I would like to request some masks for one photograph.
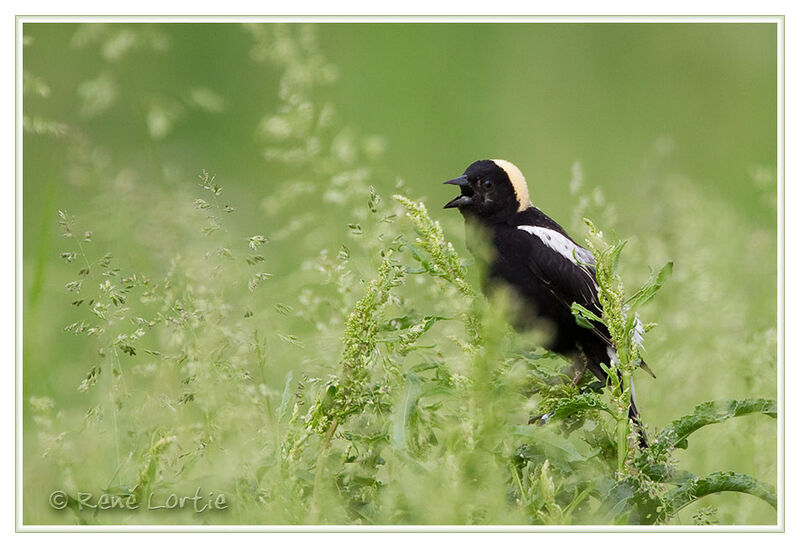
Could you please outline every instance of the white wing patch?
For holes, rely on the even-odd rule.
[[[578,266],[593,266],[597,263],[591,252],[579,246],[562,234],[554,230],[542,227],[527,225],[521,225],[516,228],[536,236],[549,248],[555,251],[573,263]]]

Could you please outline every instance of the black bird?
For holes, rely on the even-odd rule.
[[[467,246],[479,261],[485,262],[484,289],[491,288],[499,282],[511,288],[522,306],[515,320],[517,327],[525,328],[544,324],[552,334],[545,347],[573,361],[578,371],[576,383],[587,367],[604,384],[607,376],[600,364],[616,359],[616,352],[606,327],[598,322],[590,329],[579,326],[571,312],[571,306],[574,301],[600,316],[602,312],[595,273],[595,259],[590,251],[578,245],[561,226],[533,205],[529,198],[527,182],[519,169],[507,160],[478,160],[468,167],[462,176],[445,182],[460,187],[462,193],[443,208],[458,208],[464,217],[467,229]],[[632,391],[629,415],[639,427],[641,444],[647,445]],[[488,250],[479,249],[477,241],[487,241]]]

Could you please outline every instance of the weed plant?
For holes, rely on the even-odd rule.
[[[774,436],[775,326],[747,321],[747,308],[731,308],[737,289],[715,283],[715,273],[738,260],[741,252],[725,248],[713,258],[703,255],[709,232],[695,211],[702,199],[687,181],[672,178],[684,200],[663,199],[646,220],[660,231],[638,224],[641,236],[627,247],[613,236],[618,216],[598,191],[586,192],[579,164],[573,167],[574,222],[593,217],[581,230],[595,255],[603,318],[575,306],[576,321],[604,321],[617,345],[618,362],[608,364],[608,387],[586,378],[579,387],[568,381],[569,362],[541,348],[536,334],[513,332],[505,319],[512,304],[502,291],[485,297],[477,288],[475,268],[453,243],[461,235],[446,230],[402,181],[392,180],[381,169],[382,138],[362,136],[341,122],[323,93],[338,73],[322,56],[311,26],[249,25],[253,59],[280,71],[276,106],[258,125],[256,137],[265,159],[282,180],[257,204],[237,202],[224,175],[203,171],[191,179],[179,166],[161,161],[159,172],[168,185],[152,185],[137,171],[116,166],[78,132],[26,112],[26,131],[69,148],[76,171],[110,183],[98,187],[97,203],[124,205],[136,214],[57,211],[60,295],[38,287],[55,311],[44,325],[60,324],[64,351],[57,362],[80,402],[66,407],[53,396],[31,393],[25,402],[24,523],[91,524],[277,524],[522,525],[746,523],[753,508],[774,518],[777,499],[774,482],[763,479],[763,468],[774,473],[774,450],[763,442]],[[674,366],[687,386],[717,375],[725,362],[738,363],[728,346],[744,332],[751,334],[740,351],[750,376],[742,389],[720,382],[721,398],[687,405],[680,386],[666,383],[662,372]],[[211,111],[224,108],[223,99],[195,88],[182,103],[153,99],[146,116],[151,143],[165,140],[191,105]],[[127,48],[167,47],[152,27],[117,34],[107,29],[78,32],[75,41],[103,41],[112,58]],[[224,510],[145,510],[171,493],[193,496],[199,487],[207,500],[224,493]],[[765,465],[756,474],[730,470],[712,459],[725,444],[758,455]],[[96,116],[122,92],[109,74],[81,88]],[[648,384],[638,395],[651,445],[642,449],[627,415],[633,376]],[[33,367],[43,314],[35,298],[27,303],[25,368]],[[80,493],[105,494],[141,503],[139,511],[107,510],[83,506]],[[635,328],[636,317],[645,320],[650,352],[646,358],[660,379],[651,382],[641,372],[645,341]],[[660,197],[659,153],[653,154],[644,191]],[[746,424],[757,436],[728,428],[718,440],[700,436],[722,422]],[[696,322],[734,326],[712,340],[699,338]],[[632,292],[622,279],[642,278],[644,264],[668,262]],[[46,497],[56,488],[68,494],[66,510],[47,510]],[[742,244],[760,258],[769,257],[770,248],[744,233]],[[26,74],[25,92],[46,96],[44,80]],[[722,233],[737,223],[711,204]],[[40,277],[49,258],[25,274]],[[542,425],[528,419],[547,412],[551,418]],[[649,413],[653,400],[669,413]],[[681,257],[701,255],[685,269]]]

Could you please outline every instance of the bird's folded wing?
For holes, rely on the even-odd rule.
[[[595,258],[589,250],[579,246],[563,233],[548,227],[529,225],[521,225],[507,229],[503,238],[511,248],[524,250],[525,256],[519,257],[538,281],[550,291],[552,295],[568,309],[572,309],[572,302],[577,303],[599,316],[603,313],[598,297],[599,290],[595,275]],[[612,345],[606,326],[593,321],[593,330],[600,339],[607,344]],[[501,254],[506,246],[499,242]]]

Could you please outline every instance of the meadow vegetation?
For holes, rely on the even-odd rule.
[[[252,61],[277,75],[269,107],[252,137],[265,162],[263,189],[255,199],[203,163],[190,168],[164,154],[169,138],[190,117],[224,115],[231,105],[211,88],[193,86],[162,96],[151,93],[136,106],[154,175],[137,166],[138,156],[112,155],[86,133],[43,108],[25,108],[25,155],[53,153],[47,166],[31,168],[36,195],[25,180],[25,215],[42,213],[24,248],[24,522],[30,524],[359,524],[398,525],[755,524],[776,522],[777,335],[775,317],[776,233],[751,222],[695,182],[666,168],[670,145],[659,140],[643,163],[641,183],[629,203],[614,204],[587,183],[580,162],[571,166],[572,234],[595,252],[604,316],[575,308],[576,321],[604,321],[618,348],[619,363],[609,365],[608,387],[586,375],[578,387],[570,382],[567,361],[541,348],[540,333],[517,333],[507,324],[508,295],[480,293],[475,264],[463,250],[461,219],[438,216],[439,202],[421,198],[418,187],[387,173],[384,162],[389,146],[382,136],[364,136],[340,118],[327,93],[339,72],[322,54],[315,27],[303,25],[247,25],[243,32]],[[102,75],[77,87],[82,116],[96,121],[137,90],[113,69],[129,54],[169,52],[168,30],[159,26],[85,25],[74,31],[73,47],[97,47],[108,65]],[[199,487],[207,498],[224,492],[224,510],[106,510],[82,506],[79,492],[160,503],[170,492],[192,497]],[[632,378],[651,446],[642,449],[627,414]],[[25,72],[24,93],[46,102],[51,93],[46,76]],[[750,176],[773,205],[774,169],[758,168]],[[51,509],[47,496],[56,489],[68,494],[65,510]],[[647,327],[643,346],[632,328],[637,315]],[[55,185],[66,185],[88,199],[71,201]],[[652,379],[638,367],[644,356],[658,378]],[[547,412],[549,421],[528,421]]]

